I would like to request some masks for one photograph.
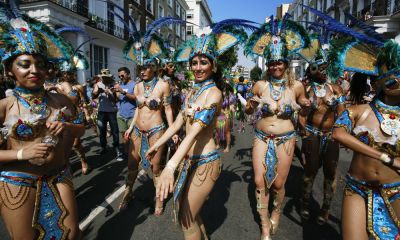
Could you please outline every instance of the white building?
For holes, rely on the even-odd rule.
[[[117,77],[117,68],[124,66],[130,68],[134,73],[134,64],[124,59],[122,55],[122,49],[125,43],[124,26],[118,19],[114,19],[107,11],[113,7],[109,4],[99,0],[48,0],[44,1],[30,0],[23,0],[20,7],[30,16],[37,19],[42,22],[55,29],[66,26],[76,26],[85,30],[93,39],[91,42],[83,45],[80,50],[89,60],[90,66],[88,70],[78,72],[78,80],[82,83],[88,78],[90,78],[100,73],[100,69],[107,68]],[[87,41],[87,38],[81,34],[71,33],[63,33],[63,37],[67,39],[76,47]],[[115,4],[124,7],[124,0],[113,0]]]
[[[188,3],[189,9],[186,18],[187,21],[194,24],[194,25],[187,24],[187,34],[188,38],[191,35],[195,34],[198,28],[201,27],[205,27],[211,25],[213,21],[212,20],[212,14],[208,4],[207,0],[186,0],[187,5]]]

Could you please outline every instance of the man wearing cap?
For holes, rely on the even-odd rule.
[[[99,99],[98,106],[98,111],[97,122],[100,133],[100,142],[102,150],[101,150],[100,154],[106,153],[107,149],[107,141],[106,137],[107,131],[107,123],[109,123],[111,129],[113,140],[113,146],[116,152],[117,156],[117,161],[123,161],[122,153],[119,149],[119,140],[117,118],[117,113],[118,109],[116,104],[117,100],[116,92],[113,89],[114,80],[112,75],[109,69],[102,69],[101,74],[97,75],[102,79],[98,82],[94,86],[92,97]]]
[[[126,139],[124,138],[124,134],[129,127],[133,119],[136,107],[136,97],[134,94],[134,88],[136,84],[131,78],[130,74],[130,70],[126,67],[122,67],[118,69],[118,76],[121,82],[114,87],[114,92],[115,90],[117,96],[118,106],[119,111],[117,115],[117,119],[119,131],[122,135],[123,142],[125,154],[128,150],[128,145]]]

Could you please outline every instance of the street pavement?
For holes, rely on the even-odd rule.
[[[83,144],[89,163],[94,169],[89,175],[81,175],[80,164],[76,156],[71,156],[71,162],[78,205],[80,222],[84,232],[84,239],[96,239],[103,240],[116,239],[120,240],[131,239],[140,240],[183,239],[183,235],[178,225],[172,222],[172,199],[168,200],[164,213],[161,217],[153,216],[154,196],[154,189],[152,180],[146,175],[141,174],[134,186],[134,197],[126,211],[118,212],[118,205],[122,197],[124,178],[126,171],[127,162],[118,162],[114,160],[115,153],[111,149],[107,154],[99,155],[100,150],[98,137],[94,136],[92,131],[88,130],[83,139]],[[233,132],[233,147],[229,153],[223,155],[223,166],[221,174],[213,190],[200,213],[211,240],[218,240],[229,239],[233,240],[252,239],[259,239],[259,233],[258,217],[254,192],[253,174],[251,160],[251,148],[254,135],[252,128],[248,126],[244,133]],[[314,200],[311,206],[312,211],[310,221],[302,222],[299,213],[301,194],[303,169],[296,157],[293,162],[286,185],[286,195],[280,225],[277,233],[272,239],[327,239],[331,240],[341,239],[340,234],[341,201],[344,184],[344,177],[349,165],[352,153],[341,149],[338,171],[338,180],[337,191],[331,209],[331,216],[328,222],[323,226],[316,225],[315,221],[323,195],[323,175],[321,169],[316,179],[314,186]],[[0,219],[0,239],[9,240],[3,223]]]

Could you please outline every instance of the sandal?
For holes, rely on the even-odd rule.
[[[84,163],[82,163],[81,171],[83,175],[87,175],[92,169],[87,163],[82,164]],[[86,165],[85,167],[82,165]]]
[[[328,210],[321,209],[321,211],[316,221],[318,225],[323,225],[328,221],[329,217],[329,215],[330,215]]]

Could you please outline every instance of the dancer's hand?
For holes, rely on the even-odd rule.
[[[38,143],[27,147],[23,149],[22,155],[22,159],[19,160],[26,160],[30,162],[31,164],[40,166],[44,164],[51,148],[51,146],[45,143]]]
[[[159,178],[156,190],[156,195],[159,200],[162,201],[168,197],[169,193],[171,193],[173,192],[174,180],[174,170],[168,167],[166,167],[162,172],[162,173]]]
[[[400,173],[400,157],[396,157],[395,159],[394,157],[393,165],[392,165],[396,170],[397,168],[397,172]]]
[[[131,138],[130,137],[132,130],[130,127],[129,129],[125,131],[124,136],[124,140],[127,141]]]
[[[176,134],[172,136],[172,139],[175,145],[176,144],[179,142],[179,136]]]
[[[150,161],[154,156],[157,152],[158,151],[158,147],[155,145],[154,145],[150,147],[146,153],[146,159]]]
[[[54,136],[57,136],[62,133],[65,128],[65,123],[63,122],[57,121],[53,121],[55,122],[46,122],[46,127],[47,127],[50,134]]]

